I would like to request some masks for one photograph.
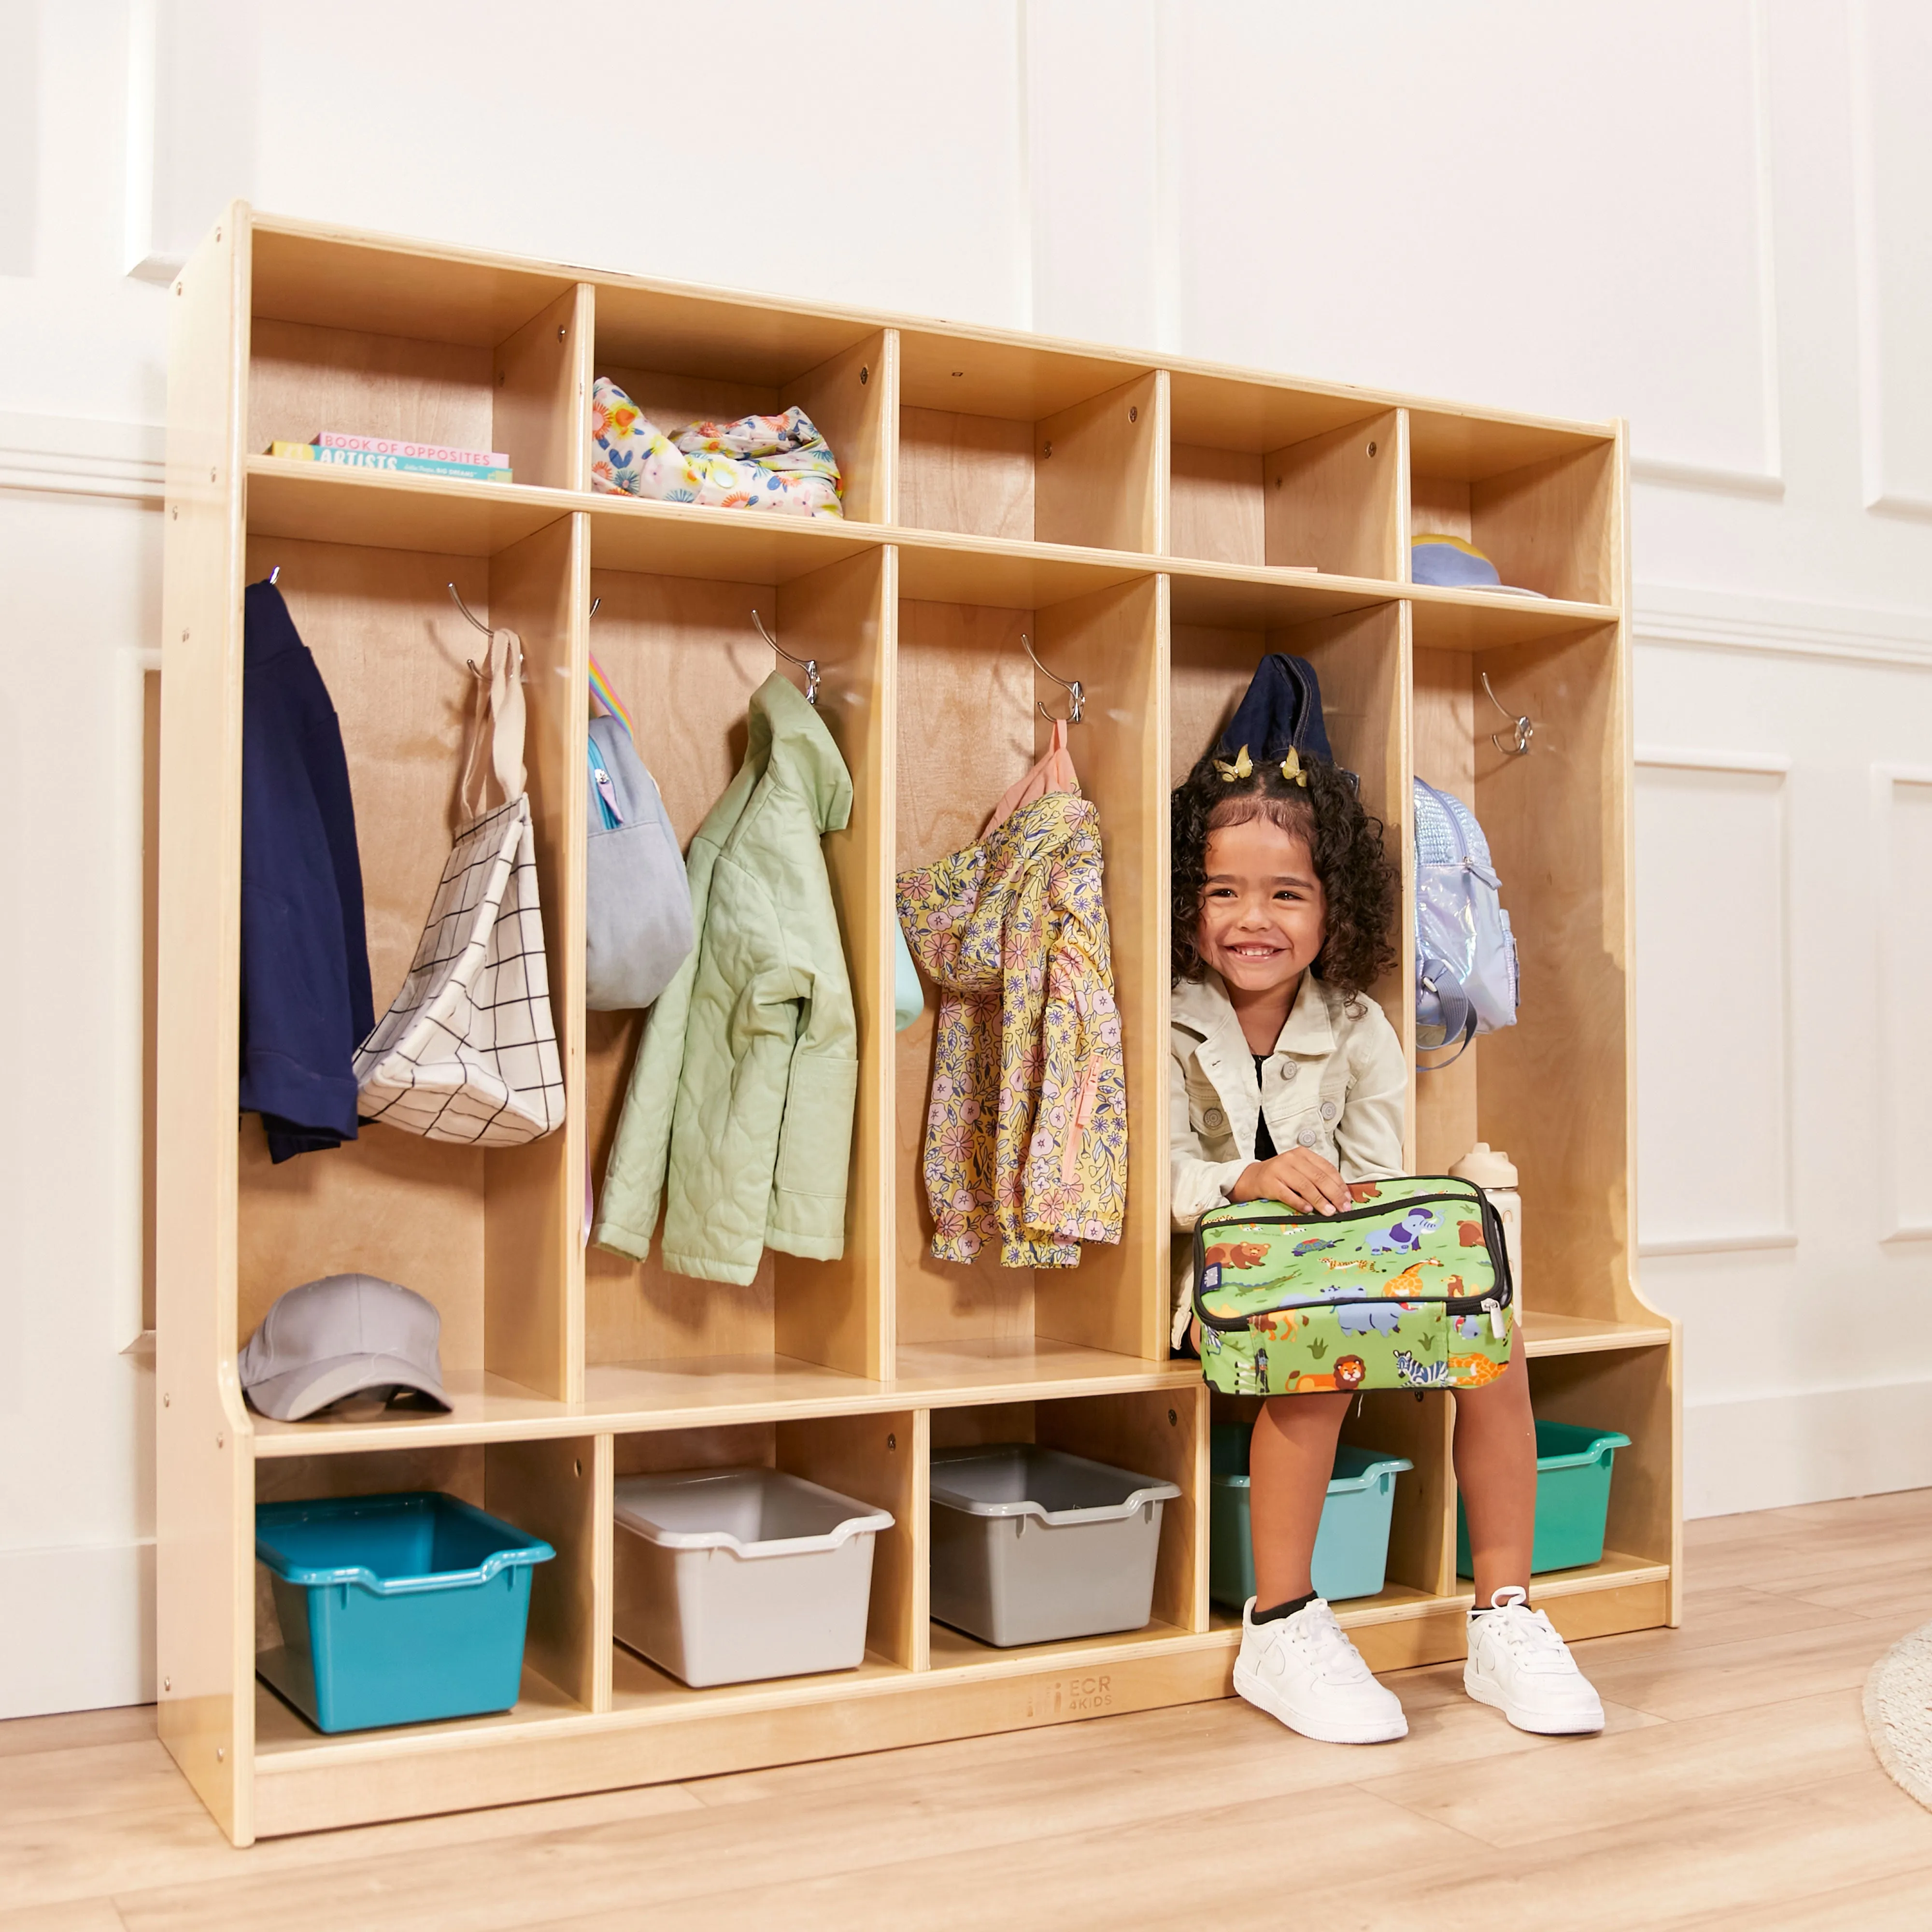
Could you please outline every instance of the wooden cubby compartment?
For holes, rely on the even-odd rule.
[[[670,1273],[654,1252],[644,1263],[593,1245],[585,1258],[586,1347],[591,1366],[705,1358],[790,1358],[874,1378],[880,1374],[886,1263],[874,1231],[882,1220],[891,1030],[890,928],[886,923],[888,796],[885,713],[888,558],[874,549],[779,583],[658,575],[626,568],[593,568],[590,647],[638,722],[639,753],[656,778],[680,844],[686,848],[744,758],[748,700],[775,670],[802,686],[802,673],[776,658],[752,622],[755,609],[790,652],[820,665],[820,710],[851,775],[850,822],[823,840],[844,939],[860,1035],[860,1099],[848,1193],[846,1253],[837,1262],[808,1261],[766,1250],[753,1283],[742,1287]],[[592,1178],[600,1194],[645,1016],[639,1012],[586,1013],[586,1126]],[[593,538],[593,564],[605,548]]]
[[[1204,1384],[1192,1382],[1178,1388],[1052,1400],[1009,1402],[932,1411],[930,1436],[933,1450],[1000,1444],[1034,1443],[1178,1484],[1182,1495],[1163,1504],[1150,1622],[1143,1630],[1001,1649],[938,1622],[930,1624],[930,1663],[935,1671],[1003,1658],[1025,1658],[1207,1628],[1205,1546],[1208,1406]]]
[[[926,1414],[908,1409],[712,1427],[620,1434],[614,1438],[616,1477],[709,1468],[772,1467],[887,1512],[893,1526],[874,1536],[865,1661],[856,1670],[694,1690],[622,1644],[613,1642],[612,1703],[614,1709],[663,1711],[684,1703],[725,1701],[748,1693],[843,1684],[920,1668],[924,1660],[922,1561]],[[613,1601],[620,1604],[640,1581],[626,1560],[626,1538],[614,1539]]]
[[[482,643],[448,596],[452,582],[478,616],[520,632],[527,671],[526,755],[555,1021],[568,1058],[573,988],[559,935],[568,933],[577,881],[562,862],[576,772],[568,668],[572,530],[566,520],[485,560],[264,536],[249,539],[246,575],[253,582],[279,568],[278,586],[328,686],[340,725],[356,811],[374,1006],[379,1019],[403,986],[447,860],[458,817],[459,760],[475,682],[467,665]],[[441,1318],[441,1362],[452,1393],[472,1396],[502,1383],[562,1400],[572,1379],[568,1130],[518,1147],[484,1149],[428,1139],[377,1124],[335,1150],[272,1164],[258,1116],[242,1116],[238,1181],[237,1340],[246,1340],[279,1295],[298,1284],[337,1272],[363,1271],[406,1286],[435,1304]]]
[[[1174,371],[1171,378],[1170,508],[1168,550],[1174,556],[1246,566],[1282,566],[1388,580],[1397,576],[1401,469],[1398,410],[1376,405],[1359,394],[1299,389],[1281,385]]]
[[[1533,1408],[1539,1418],[1595,1429],[1619,1431],[1630,1438],[1630,1445],[1615,1450],[1602,1568],[1612,1570],[1667,1567],[1673,1562],[1673,1420],[1670,1351],[1666,1345],[1533,1358],[1529,1363]],[[1552,1571],[1551,1580],[1567,1574]]]
[[[498,1726],[586,1712],[594,1707],[600,1658],[596,1638],[597,1478],[592,1438],[579,1438],[272,1457],[255,1462],[254,1500],[263,1503],[430,1490],[452,1495],[551,1544],[556,1556],[533,1567],[520,1696],[511,1712],[456,1721],[467,1726]],[[259,1678],[255,1683],[256,1750],[260,1755],[298,1753],[333,1743]],[[282,1641],[267,1568],[255,1564],[254,1650],[260,1655]],[[385,1737],[410,1736],[421,1726],[353,1734],[358,1743],[378,1745]]]
[[[892,347],[889,332],[853,319],[764,306],[632,284],[603,284],[596,290],[594,374],[617,383],[657,428],[668,434],[693,421],[729,422],[752,413],[775,414],[799,405],[823,434],[841,469],[842,514],[849,520],[877,524],[889,520],[891,493]]]
[[[1503,585],[1538,592],[1549,598],[1599,605],[1619,602],[1624,568],[1618,536],[1622,488],[1615,439],[1534,424],[1486,421],[1458,412],[1408,410],[1410,526],[1412,534],[1444,533],[1468,540],[1495,564]],[[1408,581],[1411,560],[1402,556],[1399,574]]]
[[[1470,805],[1489,842],[1518,948],[1521,1004],[1515,1025],[1480,1037],[1448,1064],[1416,1076],[1414,1170],[1440,1174],[1480,1140],[1508,1153],[1518,1168],[1524,1207],[1524,1282],[1520,1286],[1533,1336],[1537,1312],[1630,1322],[1646,1316],[1633,1289],[1628,1237],[1628,854],[1622,656],[1616,626],[1604,624],[1528,644],[1481,652],[1419,650],[1413,656],[1414,769],[1423,779]],[[1536,720],[1532,750],[1522,758],[1504,752],[1509,733],[1479,682],[1484,672],[1502,704]]]
[[[579,488],[574,398],[578,390],[578,284],[561,274],[495,269],[302,234],[265,232],[254,237],[252,314],[250,320],[247,453],[261,456],[275,440],[306,443],[320,432],[338,432],[491,451],[508,455],[515,484]]]
[[[1142,552],[1160,549],[1162,376],[1145,364],[910,329],[899,332],[898,522],[911,527],[1006,539]]]
[[[1157,1259],[1164,1148],[1148,1124],[1158,1121],[1166,1060],[1159,1005],[1166,969],[1163,890],[1167,807],[1162,773],[1145,748],[1160,703],[1162,586],[1149,578],[1037,610],[901,600],[898,610],[896,871],[931,862],[976,840],[991,810],[1043,751],[1051,728],[1037,706],[1065,715],[1066,693],[1034,670],[1021,642],[1024,635],[1054,673],[1086,687],[1085,721],[1070,729],[1070,750],[1085,796],[1096,804],[1103,841],[1106,897],[1132,1120],[1126,1221],[1119,1244],[1088,1244],[1076,1268],[1033,1270],[1002,1268],[995,1242],[968,1264],[934,1260],[923,1162],[938,994],[928,982],[925,1012],[897,1039],[893,1180],[896,1233],[896,1334],[903,1371],[932,1373],[938,1351],[986,1355],[1044,1339],[1156,1358],[1163,1294]]]

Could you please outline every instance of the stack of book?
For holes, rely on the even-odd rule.
[[[391,439],[324,432],[307,443],[281,441],[271,442],[269,456],[328,464],[458,477],[477,481],[508,483],[513,479],[508,457],[503,452],[486,452]]]

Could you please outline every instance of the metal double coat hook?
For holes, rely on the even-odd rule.
[[[1065,721],[1057,719],[1036,698],[1036,708],[1040,716],[1050,722],[1066,722],[1070,724],[1082,723],[1085,694],[1082,682],[1078,679],[1070,681],[1061,678],[1041,662],[1025,633],[1022,635],[1022,646],[1037,670],[1070,694],[1070,714]]]
[[[1511,722],[1514,741],[1511,745],[1502,742],[1502,734],[1490,734],[1491,744],[1507,756],[1519,757],[1528,755],[1535,728],[1528,716],[1513,714],[1495,694],[1486,671],[1479,674],[1484,690],[1497,710]]]
[[[800,659],[780,646],[764,623],[755,607],[752,610],[752,620],[761,637],[778,657],[802,669],[806,674],[806,698],[808,704],[815,707],[821,680],[818,661],[814,658]]]

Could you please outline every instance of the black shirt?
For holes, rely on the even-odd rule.
[[[1274,1158],[1277,1152],[1265,1117],[1263,1114],[1258,1116],[1253,1158],[1257,1162]],[[1262,1088],[1263,1071],[1268,1055],[1252,1055],[1254,1063],[1258,1090]]]

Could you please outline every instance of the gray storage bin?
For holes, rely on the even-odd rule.
[[[1141,1628],[1150,1620],[1162,1502],[1180,1496],[1178,1486],[1058,1450],[1021,1444],[935,1452],[931,1462],[931,1613],[938,1620],[1000,1648]]]
[[[874,1534],[893,1524],[890,1514],[790,1474],[766,1468],[749,1468],[632,1477],[616,1482],[614,1634],[618,1640],[694,1688],[855,1667],[863,1661]]]

